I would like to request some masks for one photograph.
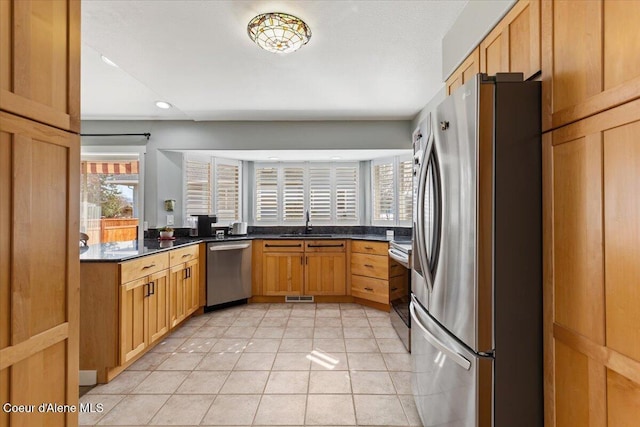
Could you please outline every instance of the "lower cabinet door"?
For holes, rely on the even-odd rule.
[[[149,292],[149,284],[146,277],[120,285],[120,365],[124,364],[143,351],[147,347],[147,343],[145,326],[147,313],[147,296]]]
[[[185,292],[184,298],[185,310],[186,315],[189,315],[196,311],[199,307],[199,266],[198,259],[196,259],[185,263],[185,273],[187,277],[185,280],[184,292]]]
[[[346,253],[328,253],[313,253],[305,256],[305,276],[304,295],[346,295]]]
[[[272,296],[301,295],[302,290],[302,286],[304,278],[304,255],[299,253],[265,253],[263,256],[263,295]]]
[[[187,272],[184,264],[179,265],[171,268],[169,276],[169,306],[170,324],[172,328],[176,326],[185,319],[186,315],[184,298],[185,292],[186,276]]]
[[[148,308],[148,344],[152,344],[168,332],[171,326],[169,307],[169,270],[164,270],[148,277],[149,289],[147,300]]]

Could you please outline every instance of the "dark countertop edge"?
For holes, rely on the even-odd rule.
[[[386,235],[353,235],[333,234],[329,237],[308,237],[304,235],[283,237],[279,235],[256,234],[256,235],[239,236],[231,237],[226,236],[224,239],[218,239],[214,237],[185,237],[179,238],[180,242],[171,247],[165,248],[152,249],[145,253],[133,255],[128,255],[118,258],[107,258],[101,259],[97,258],[87,259],[80,259],[80,263],[115,263],[127,261],[179,248],[202,243],[218,243],[248,240],[345,240],[343,239],[387,242],[391,242],[393,240],[411,242],[411,240],[399,239],[387,239]],[[158,239],[144,239],[148,241],[156,242]],[[183,241],[187,239],[194,239],[189,241]]]

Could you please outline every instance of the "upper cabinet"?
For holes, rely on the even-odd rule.
[[[453,73],[446,82],[446,90],[447,96],[454,92],[457,88],[461,86],[471,79],[475,75],[480,72],[480,57],[479,48],[477,47],[462,63]]]
[[[640,32],[637,27],[640,20],[640,2],[623,0],[591,0],[578,2],[568,1],[542,1],[542,52],[543,84],[543,130],[554,129],[640,97]]]
[[[480,71],[492,75],[498,72],[522,72],[526,80],[540,71],[541,64],[540,55],[540,0],[520,0],[480,44]]]
[[[0,109],[65,130],[80,132],[80,0],[58,1],[41,0],[43,1],[0,1]]]

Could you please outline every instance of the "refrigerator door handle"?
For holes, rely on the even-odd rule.
[[[422,334],[427,341],[447,356],[453,361],[465,370],[470,370],[471,366],[471,362],[457,352],[448,347],[424,327],[418,318],[415,312],[415,303],[413,300],[410,304],[410,311],[412,319],[412,327],[415,325],[421,330]]]
[[[417,247],[418,256],[422,272],[426,282],[429,293],[433,291],[433,279],[427,253],[425,236],[424,231],[424,211],[426,180],[429,159],[433,150],[434,138],[433,132],[431,132],[427,144],[423,153],[423,157],[421,163],[418,189],[417,226],[417,234],[418,242]]]

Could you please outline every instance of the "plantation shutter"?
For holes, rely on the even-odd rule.
[[[400,223],[404,225],[411,224],[412,218],[413,183],[413,164],[411,159],[403,161],[400,161],[398,165],[398,186],[397,184],[398,192],[398,219]]]
[[[186,182],[185,195],[185,210],[187,216],[194,215],[206,215],[212,213],[211,170],[210,162],[191,160],[186,160],[185,165]]]
[[[216,211],[219,222],[228,222],[235,221],[240,219],[240,166],[239,162],[235,162],[216,160],[215,175],[215,199]]]
[[[282,204],[282,222],[299,222],[304,221],[305,202],[304,167],[283,167]]]
[[[278,169],[275,167],[261,167],[255,169],[256,203],[255,220],[258,222],[277,222],[279,218],[278,177]]]
[[[358,222],[358,180],[359,164],[349,165],[344,165],[340,164],[335,167],[335,208],[336,222]]]
[[[332,192],[331,167],[328,163],[323,165],[313,165],[309,167],[309,197],[310,217],[311,221],[326,222],[331,222],[332,204]]]
[[[374,162],[372,170],[373,202],[373,221],[394,221],[395,202],[394,179],[394,169],[393,160],[389,160],[385,162]]]

